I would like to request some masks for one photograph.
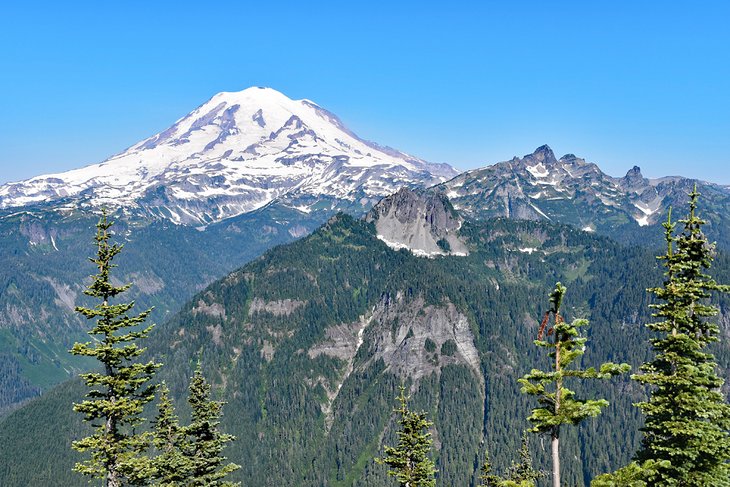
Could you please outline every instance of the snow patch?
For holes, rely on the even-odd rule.
[[[534,177],[537,179],[543,178],[549,175],[549,172],[542,162],[534,166],[526,166],[527,171]]]
[[[546,218],[546,219],[551,221],[551,218],[542,211],[536,206],[534,204],[530,203],[530,206],[541,215]]]
[[[410,248],[408,245],[402,243],[389,241],[382,235],[378,234],[377,238],[385,243],[389,247],[395,250],[408,249],[414,256],[421,257],[434,258],[439,255],[445,255],[441,252],[427,252],[423,250]]]
[[[635,218],[639,226],[645,226],[649,225],[649,218],[658,211],[658,207],[653,209],[640,203],[634,203],[634,206],[642,212],[643,216],[639,217],[635,217]]]

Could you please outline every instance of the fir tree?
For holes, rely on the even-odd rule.
[[[133,302],[112,304],[112,300],[129,288],[131,284],[116,286],[110,281],[110,272],[116,265],[111,263],[123,246],[109,243],[111,222],[104,211],[97,225],[96,241],[97,257],[89,259],[98,267],[98,273],[84,293],[100,301],[94,308],[79,307],[75,310],[90,320],[98,320],[88,333],[95,339],[85,343],[75,343],[70,352],[76,355],[95,357],[101,364],[102,371],[80,374],[90,389],[83,402],[74,405],[74,410],[84,414],[84,419],[94,426],[93,434],[74,442],[72,447],[81,452],[91,452],[91,458],[74,465],[76,471],[94,478],[102,478],[109,487],[144,484],[151,471],[151,466],[145,452],[149,445],[149,433],[137,433],[134,428],[145,420],[140,415],[145,405],[153,399],[155,387],[148,383],[159,365],[152,361],[145,363],[137,361],[145,349],[138,346],[137,341],[147,336],[152,327],[141,328],[151,309],[132,316]]]
[[[648,460],[642,463],[634,461],[615,472],[598,476],[591,482],[591,487],[644,487],[662,485],[676,485],[673,480],[668,482],[660,483],[659,474],[659,470],[667,468],[671,466],[670,461],[663,461],[659,462],[652,460]]]
[[[560,465],[559,448],[560,430],[562,425],[576,425],[587,418],[597,416],[608,403],[605,399],[594,399],[580,400],[575,398],[575,393],[566,387],[566,379],[603,379],[629,371],[629,366],[625,364],[603,363],[598,370],[592,367],[584,370],[574,367],[574,362],[584,354],[586,338],[579,336],[579,328],[588,325],[588,320],[578,318],[571,323],[566,322],[560,314],[560,308],[566,289],[559,281],[550,296],[550,309],[545,313],[535,345],[550,349],[549,356],[553,359],[552,371],[548,372],[534,369],[519,380],[523,393],[536,396],[541,407],[533,410],[529,419],[533,424],[532,433],[550,433],[553,469],[553,487],[560,487]],[[544,339],[544,331],[551,314],[554,319],[554,326],[547,333]]]
[[[545,477],[545,473],[534,469],[529,449],[529,440],[526,432],[524,432],[521,441],[521,447],[519,451],[519,462],[513,462],[508,470],[505,478],[492,473],[492,467],[489,461],[489,456],[487,451],[485,454],[485,459],[481,468],[480,483],[480,487],[534,487],[539,479]]]
[[[398,400],[400,405],[393,411],[401,416],[398,421],[400,428],[397,434],[399,444],[395,447],[385,446],[384,449],[386,457],[382,458],[376,458],[376,462],[390,467],[388,475],[396,477],[401,487],[435,487],[434,475],[436,471],[433,461],[428,457],[432,443],[431,435],[427,430],[434,424],[427,420],[425,412],[412,412],[408,406],[408,398],[405,394],[405,387],[401,385]]]
[[[153,423],[153,442],[158,454],[153,460],[154,473],[153,477],[155,486],[168,487],[183,485],[191,473],[192,465],[190,458],[184,454],[188,448],[185,430],[179,423],[167,386],[163,383],[160,388],[158,414]]]
[[[189,387],[189,396],[188,401],[191,408],[191,424],[185,428],[186,440],[185,452],[191,463],[189,475],[184,485],[191,487],[233,487],[241,484],[225,480],[228,474],[240,468],[237,464],[232,463],[224,464],[227,458],[221,455],[226,443],[235,439],[232,435],[224,434],[219,431],[219,426],[223,403],[211,399],[211,387],[203,376],[199,362]]]
[[[479,485],[481,487],[500,487],[505,480],[498,475],[492,472],[493,468],[490,461],[488,449],[485,453],[485,457],[483,462],[480,468]]]
[[[696,186],[690,196],[690,206],[687,218],[679,221],[683,226],[682,234],[674,237],[675,224],[671,222],[671,210],[664,226],[667,251],[660,257],[666,270],[663,286],[649,289],[660,302],[650,306],[656,310],[653,316],[661,320],[647,325],[658,337],[651,340],[656,358],[641,367],[641,372],[632,378],[653,387],[650,399],[637,405],[647,417],[643,429],[644,437],[636,460],[659,462],[659,480],[652,485],[715,486],[730,485],[730,407],[720,391],[723,381],[717,374],[714,356],[706,351],[707,345],[718,340],[719,326],[707,319],[717,315],[718,309],[707,302],[712,292],[729,292],[730,286],[720,285],[704,272],[712,263],[714,246],[709,244],[702,230],[703,220],[696,215],[698,195]]]
[[[509,468],[507,474],[507,479],[513,482],[520,487],[525,486],[534,486],[539,479],[546,477],[544,472],[535,470],[533,466],[529,448],[529,440],[527,432],[523,432],[521,443],[521,447],[518,453],[519,457],[519,462],[513,462]]]

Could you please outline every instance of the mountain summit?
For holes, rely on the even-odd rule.
[[[323,196],[329,199],[356,202],[367,208],[381,198],[403,186],[436,184],[456,175],[456,170],[445,164],[431,164],[402,152],[364,140],[348,130],[335,115],[309,100],[292,100],[274,89],[253,87],[239,92],[221,92],[165,130],[98,164],[57,174],[40,176],[24,181],[0,186],[0,208],[18,207],[36,203],[62,200],[78,205],[127,207],[184,224],[205,224],[254,210],[285,196],[292,206],[306,212]]]
[[[366,214],[365,220],[374,223],[378,238],[394,249],[408,248],[414,255],[428,257],[439,255],[468,255],[467,244],[457,235],[463,220],[453,208],[446,197],[435,191],[415,191],[403,188],[396,193],[384,198]]]

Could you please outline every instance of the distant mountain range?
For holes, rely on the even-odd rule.
[[[598,166],[569,153],[557,159],[550,147],[545,145],[536,149],[534,153],[479,169],[465,172],[437,186],[463,215],[481,219],[493,217],[539,220],[569,224],[586,231],[607,235],[621,242],[638,244],[657,243],[661,235],[652,227],[666,220],[670,207],[683,207],[686,203],[687,195],[696,183],[703,196],[702,216],[708,220],[706,231],[723,248],[730,249],[730,190],[724,186],[677,176],[654,179],[643,178],[639,167],[635,166],[622,178],[612,177],[602,172]]]

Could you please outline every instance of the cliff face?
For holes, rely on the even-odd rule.
[[[443,194],[426,191],[418,191],[402,188],[396,193],[381,200],[366,216],[366,221],[374,223],[379,238],[394,249],[406,248],[417,256],[458,255],[468,255],[468,248],[458,234],[463,220]]]

